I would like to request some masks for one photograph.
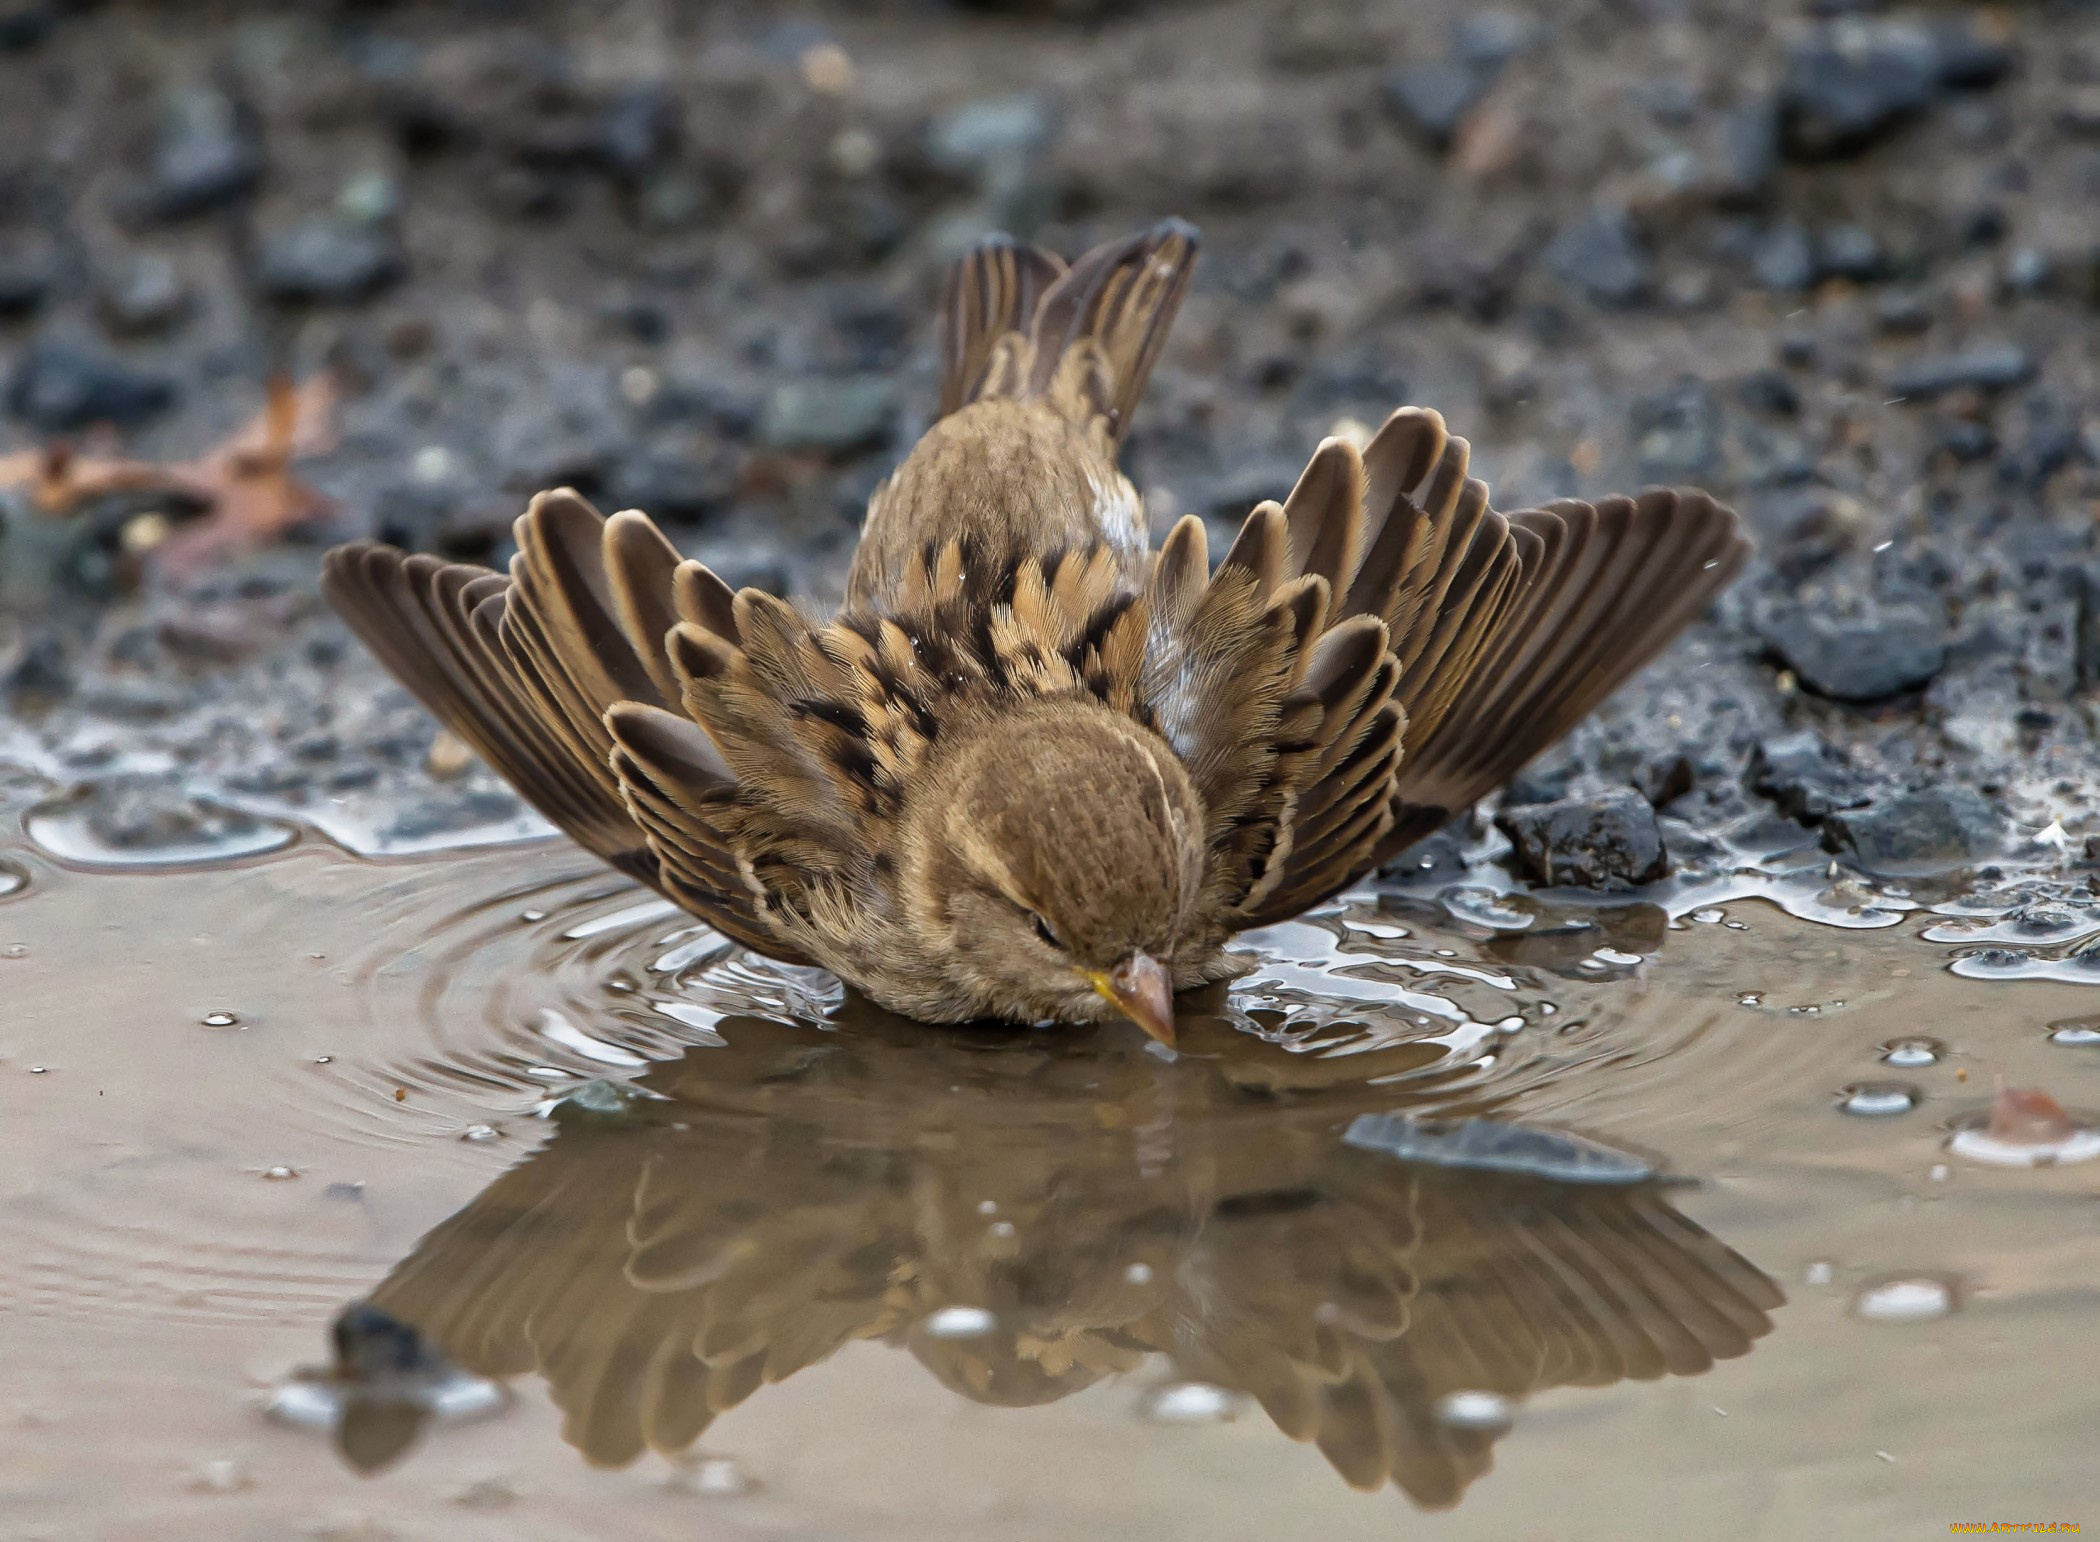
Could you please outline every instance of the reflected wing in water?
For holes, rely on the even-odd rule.
[[[1420,1505],[1451,1505],[1487,1467],[1500,1430],[1445,1419],[1446,1399],[1467,1391],[1517,1399],[1544,1388],[1697,1373],[1750,1347],[1781,1298],[1767,1277],[1678,1213],[1656,1181],[1587,1183],[1410,1161],[1343,1135],[1359,1116],[1391,1110],[1392,1088],[1287,1098],[1248,1094],[1230,1066],[1186,1056],[1173,1064],[1085,1039],[1018,1034],[933,1043],[868,1024],[821,1035],[749,1018],[722,1023],[727,1049],[699,1049],[643,1078],[661,1096],[612,1117],[563,1109],[551,1141],[427,1237],[374,1293],[373,1304],[414,1327],[454,1363],[484,1375],[542,1374],[565,1415],[565,1436],[596,1464],[686,1449],[720,1412],[860,1338],[903,1346],[960,1395],[1000,1406],[1050,1402],[1160,1354],[1177,1374],[1249,1393],[1290,1437],[1315,1442],[1343,1479],[1362,1488],[1394,1483]]]

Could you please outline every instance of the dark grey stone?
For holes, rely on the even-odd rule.
[[[35,46],[46,38],[57,21],[57,9],[51,0],[15,0],[15,3],[0,4],[0,51],[22,50]]]
[[[152,219],[177,220],[217,209],[249,195],[260,182],[264,164],[255,116],[249,108],[214,88],[194,88],[174,93],[164,106],[160,134],[154,148],[149,179],[143,193],[143,211]]]
[[[1775,100],[1767,96],[1732,108],[1722,117],[1716,132],[1715,194],[1724,202],[1743,204],[1755,202],[1770,192],[1777,175],[1780,159],[1779,109]]]
[[[1526,52],[1538,41],[1541,30],[1538,20],[1522,11],[1485,9],[1470,12],[1452,25],[1450,32],[1450,51],[1455,60],[1482,71],[1498,71],[1513,59]]]
[[[1809,289],[1817,277],[1815,253],[1807,232],[1798,223],[1783,221],[1770,229],[1757,243],[1752,254],[1752,270],[1758,284],[1767,289],[1783,292],[1794,292]]]
[[[899,405],[895,385],[886,377],[865,376],[830,379],[812,379],[778,386],[769,395],[756,427],[756,442],[767,449],[845,454],[877,447],[886,440],[895,421]]]
[[[0,238],[0,317],[13,318],[29,315],[43,306],[54,284],[56,262],[49,244],[39,239]]]
[[[95,302],[106,327],[121,335],[139,335],[163,330],[182,317],[190,305],[190,294],[174,264],[162,257],[150,255],[137,258],[120,271],[105,277],[99,286]]]
[[[1787,601],[1765,607],[1757,620],[1758,631],[1768,649],[1792,669],[1803,685],[1823,696],[1856,704],[1878,701],[1926,686],[1945,664],[1947,644],[1945,615],[1922,602],[1868,603],[1850,613],[1834,613],[1824,606]]]
[[[1440,153],[1449,148],[1465,118],[1483,95],[1489,77],[1479,68],[1462,62],[1431,61],[1407,65],[1389,73],[1381,85],[1381,97],[1392,119],[1430,149]]]
[[[1630,415],[1641,480],[1646,483],[1710,482],[1721,470],[1723,419],[1712,392],[1703,382],[1688,377],[1675,382],[1668,390],[1636,400]]]
[[[670,90],[657,85],[631,87],[614,95],[602,111],[596,130],[597,154],[603,165],[617,176],[638,180],[659,168],[676,154],[682,128],[678,99]]]
[[[1927,398],[1958,389],[1998,391],[2023,383],[2035,373],[2035,361],[2027,351],[2013,344],[1987,344],[1951,354],[1937,355],[1915,361],[1892,372],[1886,383],[1893,394],[1907,398]]]
[[[1879,278],[1886,269],[1886,255],[1878,238],[1863,226],[1840,224],[1824,228],[1817,237],[1816,267],[1821,276],[1864,282]]]
[[[1945,782],[1879,799],[1864,809],[1835,811],[1823,824],[1827,849],[1847,855],[1869,871],[1901,873],[1944,868],[1981,861],[1997,852],[2004,833],[2004,820],[1977,791],[1957,783]]]
[[[1638,792],[1626,787],[1590,797],[1579,797],[1500,811],[1496,823],[1511,840],[1516,868],[1529,881],[1550,885],[1569,884],[1595,888],[1620,887],[1652,881],[1668,873],[1668,861],[1653,809]]]
[[[1543,258],[1552,274],[1601,304],[1631,307],[1646,299],[1653,286],[1653,262],[1623,209],[1596,209],[1563,229],[1547,246]]]
[[[326,214],[306,217],[263,239],[258,260],[258,278],[265,295],[283,302],[350,303],[373,295],[401,277],[405,267],[397,242],[386,232]]]
[[[1941,52],[1928,32],[1904,24],[1847,20],[1818,28],[1789,49],[1782,73],[1779,94],[1782,148],[1789,157],[1810,162],[1858,154],[1928,107],[1941,87]]]
[[[1863,806],[1869,797],[1858,775],[1813,731],[1803,730],[1762,740],[1753,751],[1748,777],[1752,790],[1772,800],[1787,816],[1806,824],[1818,823],[1837,810]]]
[[[46,434],[72,432],[101,422],[125,426],[139,423],[173,407],[179,395],[175,383],[163,375],[139,369],[89,344],[46,334],[35,341],[19,361],[7,388],[8,412]]]

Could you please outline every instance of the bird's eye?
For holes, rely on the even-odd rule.
[[[1030,912],[1029,919],[1038,938],[1045,944],[1053,949],[1062,951],[1064,946],[1040,913]]]

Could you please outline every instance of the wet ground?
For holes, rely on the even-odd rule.
[[[1553,893],[1504,899],[1434,880],[1372,892],[1254,938],[1265,966],[1225,999],[1186,1015],[1178,1058],[1120,1030],[929,1035],[841,998],[826,977],[750,959],[556,844],[373,864],[311,842],[246,864],[149,873],[78,872],[24,846],[6,857],[23,882],[0,906],[0,1112],[6,1132],[0,1356],[10,1368],[0,1532],[12,1537],[951,1536],[1373,1537],[1407,1524],[1454,1536],[1937,1535],[1951,1519],[2083,1519],[2090,1387],[2096,1165],[1998,1166],[1959,1149],[2001,1083],[2045,1087],[2077,1115],[2100,1109],[2100,1039],[2087,986],[1964,978],[1930,913],[1864,932],[1795,919],[1764,899],[1662,909]]]
[[[0,0],[0,1365],[0,1537],[1195,1536],[1915,1536],[1960,1520],[2088,1521],[2099,1168],[2077,1128],[2043,1149],[1978,1129],[2002,1084],[2100,1115],[2100,765],[2093,706],[2100,681],[2100,35],[2091,5],[1592,0],[1546,7],[1237,0],[210,6]],[[1157,524],[1193,509],[1222,527],[1287,486],[1317,439],[1419,401],[1471,438],[1500,506],[1663,481],[1705,485],[1741,509],[1761,555],[1711,616],[1485,813],[1419,848],[1344,906],[1255,940],[1266,963],[1160,1058],[1132,1034],[929,1036],[841,1002],[830,981],[734,956],[567,851],[380,672],[318,602],[318,549],[357,534],[499,563],[525,496],[555,481],[649,512],[726,576],[820,603],[835,595],[863,500],[931,410],[938,276],[962,243],[1001,227],[1069,252],[1172,213],[1203,227],[1207,251],[1127,455]],[[248,474],[273,379],[300,383],[294,498]]]

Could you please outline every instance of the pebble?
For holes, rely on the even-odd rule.
[[[178,220],[214,210],[244,198],[258,186],[263,170],[263,156],[251,112],[221,91],[201,87],[177,91],[165,102],[159,135],[153,151],[149,179],[143,193],[143,213],[155,220]]]
[[[1441,153],[1449,149],[1463,121],[1483,95],[1489,80],[1480,68],[1460,61],[1428,61],[1403,66],[1388,74],[1380,86],[1381,99],[1394,121],[1433,151]]]
[[[1930,105],[1941,87],[1940,53],[1929,33],[1911,25],[1846,18],[1815,29],[1788,49],[1778,92],[1782,146],[1788,157],[1806,162],[1848,157],[1867,149]]]
[[[2004,821],[1981,794],[1962,784],[1945,782],[1877,799],[1866,808],[1837,811],[1824,821],[1825,843],[1832,851],[1846,853],[1870,871],[1901,871],[1975,863],[1996,853],[2003,839]]]
[[[262,238],[257,265],[258,279],[264,293],[275,300],[295,302],[346,303],[370,297],[401,277],[405,268],[398,245],[388,233],[337,216],[312,214]]]
[[[1601,305],[1633,306],[1646,299],[1653,286],[1654,274],[1651,260],[1624,210],[1596,209],[1563,228],[1545,248],[1544,259],[1550,272]]]
[[[1773,800],[1790,817],[1804,823],[1817,823],[1836,810],[1863,806],[1869,799],[1859,778],[1813,730],[1802,730],[1761,740],[1754,748],[1748,777],[1753,790]]]
[[[866,376],[798,381],[777,386],[768,397],[756,427],[755,440],[765,448],[782,451],[817,451],[836,456],[877,447],[886,440],[900,410],[894,384],[886,376]]]
[[[1546,884],[1570,884],[1588,887],[1619,887],[1657,880],[1668,871],[1668,859],[1653,809],[1640,794],[1630,788],[1501,811],[1496,823],[1512,841],[1515,863],[1526,880]]]
[[[2037,365],[2028,351],[2012,344],[1989,344],[1950,354],[1936,355],[1917,360],[1892,372],[1886,381],[1890,394],[1907,399],[1923,399],[1962,389],[1996,392],[2021,384],[2033,376]]]
[[[1946,618],[1921,602],[1865,603],[1849,613],[1834,613],[1826,607],[1789,600],[1763,608],[1756,627],[1766,645],[1815,693],[1843,702],[1875,702],[1924,687],[1943,669],[1947,655]]]
[[[144,255],[132,260],[119,271],[103,277],[96,294],[97,309],[105,325],[117,335],[134,336],[163,331],[182,318],[191,304],[190,294],[174,264],[162,256]]]
[[[42,433],[70,433],[101,423],[132,427],[173,407],[178,402],[178,388],[169,377],[133,366],[86,341],[46,332],[37,338],[19,360],[7,386],[7,411]]]

